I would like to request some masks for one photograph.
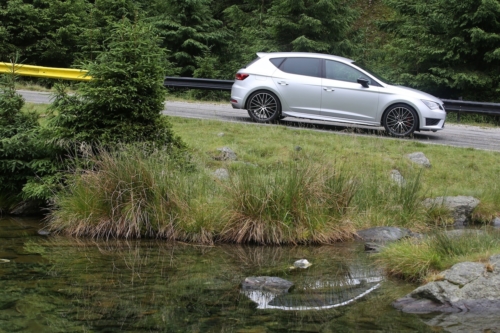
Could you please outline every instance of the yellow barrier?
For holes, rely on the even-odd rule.
[[[0,73],[12,73],[13,67],[15,72],[17,75],[38,77],[59,79],[70,80],[89,81],[91,77],[87,75],[87,71],[83,70],[73,69],[55,68],[38,66],[18,64],[14,64],[10,63],[0,62]]]

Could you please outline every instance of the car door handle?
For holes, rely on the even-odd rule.
[[[324,89],[323,87],[324,91],[331,92],[335,91],[333,90],[335,89],[331,88],[324,87]]]
[[[284,86],[288,85],[289,84],[284,81],[280,81],[280,82],[277,83]]]

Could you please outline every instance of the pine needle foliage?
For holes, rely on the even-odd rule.
[[[37,113],[21,111],[25,101],[15,90],[16,75],[15,70],[15,61],[12,61],[12,72],[0,77],[0,212],[4,211],[8,212],[24,200],[37,200],[42,202],[50,197],[53,183],[48,179],[57,169],[50,146],[46,145],[42,138]]]
[[[88,73],[93,79],[83,86],[77,95],[70,96],[62,88],[58,89],[51,109],[54,115],[48,126],[55,132],[54,141],[69,146],[83,142],[90,144],[100,143],[105,145],[120,143],[149,142],[161,146],[168,145],[179,148],[185,147],[179,138],[174,135],[167,118],[161,115],[167,91],[163,87],[164,74],[169,67],[164,50],[158,46],[159,40],[150,26],[138,21],[134,22],[124,19],[116,24],[108,43],[107,49],[98,55],[96,61],[88,64]]]

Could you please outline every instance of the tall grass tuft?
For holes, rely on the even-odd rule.
[[[422,186],[421,171],[414,172],[413,168],[405,171],[405,181],[402,185],[395,182],[388,181],[389,175],[375,168],[368,168],[365,172],[360,174],[358,179],[359,185],[358,189],[353,198],[353,204],[358,212],[357,225],[360,227],[386,225],[393,225],[421,229],[425,225],[426,213],[426,209],[422,204],[422,200],[424,196]]]
[[[355,192],[355,185],[351,178],[340,173],[332,171],[326,167],[322,167],[299,160],[288,163],[264,170],[250,167],[242,168],[236,177],[231,178],[230,184],[226,187],[227,193],[228,210],[227,223],[221,233],[221,240],[238,243],[280,244],[315,243],[329,243],[351,238],[354,233],[354,229],[347,220],[343,218]]]
[[[207,242],[213,238],[210,223],[203,223],[204,227],[195,227],[193,212],[199,211],[198,197],[210,198],[210,196],[200,192],[209,190],[206,184],[214,183],[202,173],[191,173],[179,167],[168,154],[160,150],[152,151],[147,146],[126,146],[116,150],[98,149],[98,154],[89,153],[90,167],[78,170],[69,178],[67,188],[55,198],[54,208],[48,218],[50,230],[76,236],[87,236],[99,238],[119,237],[124,238],[157,237],[169,239],[189,239]]]
[[[422,240],[410,239],[391,244],[382,250],[382,252],[376,255],[378,262],[384,265],[388,273],[408,280],[417,281],[423,281],[431,275],[448,268],[459,262],[466,261],[485,261],[490,256],[494,254],[500,253],[500,231],[496,230],[483,231],[481,230],[467,230],[462,234],[455,235],[444,232],[436,233]]]

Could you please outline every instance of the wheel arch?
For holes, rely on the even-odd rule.
[[[259,87],[255,89],[250,91],[245,97],[244,102],[244,109],[248,110],[248,105],[250,97],[256,93],[261,92],[270,92],[276,96],[281,107],[281,111],[283,111],[283,102],[281,97],[277,91],[268,87]]]
[[[383,121],[385,116],[388,111],[394,106],[398,104],[400,104],[405,105],[411,108],[417,115],[417,123],[416,130],[420,132],[421,116],[421,115],[418,108],[415,106],[411,104],[406,101],[394,101],[387,106],[381,114],[380,119],[380,125],[384,126]]]

